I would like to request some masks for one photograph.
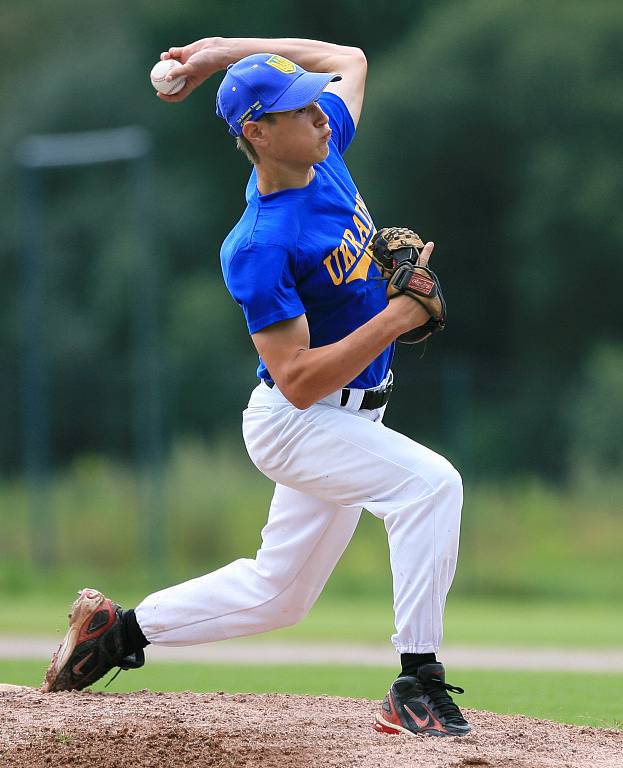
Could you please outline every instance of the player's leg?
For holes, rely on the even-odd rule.
[[[70,613],[70,627],[46,674],[43,690],[52,691],[86,688],[116,666],[125,669],[136,668],[144,663],[143,647],[150,643],[166,645],[187,645],[260,632],[294,623],[304,616],[318,596],[355,530],[361,510],[348,508],[311,497],[301,492],[278,485],[275,490],[267,523],[262,532],[262,545],[255,559],[240,559],[214,572],[148,596],[135,610],[125,611],[94,589],[82,590]]]
[[[393,579],[396,632],[392,639],[403,661],[402,681],[394,691],[393,704],[399,710],[404,700],[420,720],[401,721],[400,726],[388,717],[387,724],[415,732],[462,734],[470,730],[449,695],[443,668],[435,659],[442,637],[443,611],[456,566],[462,499],[462,484],[459,474],[446,459],[403,435],[383,426],[374,412],[353,412],[326,402],[319,403],[302,412],[283,404],[272,390],[270,396],[264,393],[245,415],[245,434],[252,458],[263,472],[277,481],[340,503],[345,506],[363,506],[384,521],[388,536]],[[431,702],[429,715],[424,716],[423,697]],[[266,419],[264,410],[271,399],[270,419]]]
[[[302,412],[290,406],[273,408],[268,419],[261,408],[245,412],[245,435],[252,459],[265,474],[280,483],[346,507],[364,507],[384,522],[388,536],[393,579],[397,631],[392,639],[399,652],[435,652],[441,643],[443,608],[456,566],[462,498],[462,479],[449,462],[438,454],[374,420],[371,412],[353,412],[319,403]]]
[[[271,504],[268,521],[262,532],[262,544],[254,559],[239,559],[211,573],[148,596],[136,609],[136,616],[145,635],[151,643],[166,645],[188,645],[254,634],[296,623],[305,615],[318,596],[352,536],[359,520],[361,509],[342,506],[278,484]]]

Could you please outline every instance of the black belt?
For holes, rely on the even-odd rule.
[[[393,378],[391,378],[388,384],[383,390],[366,390],[358,410],[374,410],[383,406],[388,402],[392,392],[393,386]],[[342,407],[347,406],[352,390],[345,387],[341,392],[341,400],[340,404]],[[270,380],[264,380],[264,383],[270,388],[274,388],[274,382]]]

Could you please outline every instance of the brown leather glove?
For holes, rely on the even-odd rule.
[[[424,247],[424,243],[417,233],[407,228],[392,227],[379,230],[374,236],[371,243],[372,256],[381,271],[382,277],[388,280],[387,295],[389,299],[404,293],[420,303],[431,317],[425,324],[400,335],[396,341],[411,344],[417,343],[444,329],[447,315],[445,302],[438,277],[429,267],[419,264],[420,249]]]
[[[387,294],[389,299],[404,293],[422,305],[430,316],[429,320],[424,324],[402,334],[396,339],[400,342],[411,344],[420,342],[437,332],[441,331],[445,328],[446,320],[446,306],[438,277],[430,268],[409,263],[404,261],[396,270],[389,281],[387,288]]]
[[[418,234],[408,228],[396,227],[389,227],[378,230],[373,237],[371,243],[372,258],[379,268],[384,279],[390,279],[399,264],[409,261],[415,265],[419,256],[419,249],[424,248],[424,243]]]

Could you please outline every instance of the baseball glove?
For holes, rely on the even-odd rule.
[[[444,329],[446,322],[446,306],[438,277],[430,268],[406,262],[399,265],[390,280],[387,287],[387,295],[390,300],[402,293],[406,294],[423,306],[430,316],[426,323],[400,335],[396,340],[403,343],[413,344],[423,341],[433,334]]]
[[[419,256],[419,249],[424,248],[424,243],[418,234],[407,228],[397,227],[389,227],[378,230],[373,237],[371,243],[372,257],[379,268],[384,279],[390,279],[394,273],[399,264],[408,261],[415,264]]]
[[[426,266],[419,264],[419,249],[424,247],[424,243],[416,233],[406,228],[391,227],[379,230],[372,239],[371,246],[373,259],[380,269],[382,277],[388,280],[387,295],[390,300],[401,293],[406,294],[422,305],[431,317],[425,324],[400,335],[397,340],[402,343],[413,344],[423,341],[433,334],[444,329],[446,322],[446,306],[439,280],[436,274]]]

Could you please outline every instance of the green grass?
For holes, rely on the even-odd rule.
[[[564,647],[621,647],[623,643],[623,614],[608,604],[580,602],[535,602],[468,599],[457,597],[449,600],[446,612],[445,643],[455,645],[508,645]],[[258,641],[290,641],[387,643],[393,630],[393,616],[390,599],[386,601],[358,599],[347,601],[328,590],[320,599],[307,618],[297,626],[259,636]],[[29,593],[19,595],[3,594],[0,600],[0,634],[64,634],[67,622],[67,609],[74,595],[68,588],[62,592],[56,591],[51,594]],[[135,605],[141,598],[141,593],[124,590],[109,593],[126,608]]]
[[[620,703],[623,698],[623,675],[550,672],[481,671],[450,669],[449,682],[466,688],[466,694],[457,697],[457,702],[464,707],[507,714],[512,713],[581,725],[620,729],[622,725]],[[121,674],[106,690],[100,681],[93,689],[113,692],[127,692],[145,689],[164,691],[192,691],[199,692],[222,691],[230,693],[257,692],[285,692],[298,694],[346,696],[376,700],[383,696],[392,679],[392,672],[385,668],[366,668],[357,670],[341,666],[314,666],[310,667],[180,664],[152,663],[140,670]],[[26,661],[12,662],[0,661],[0,681],[9,683],[40,686],[45,666],[42,662]]]

